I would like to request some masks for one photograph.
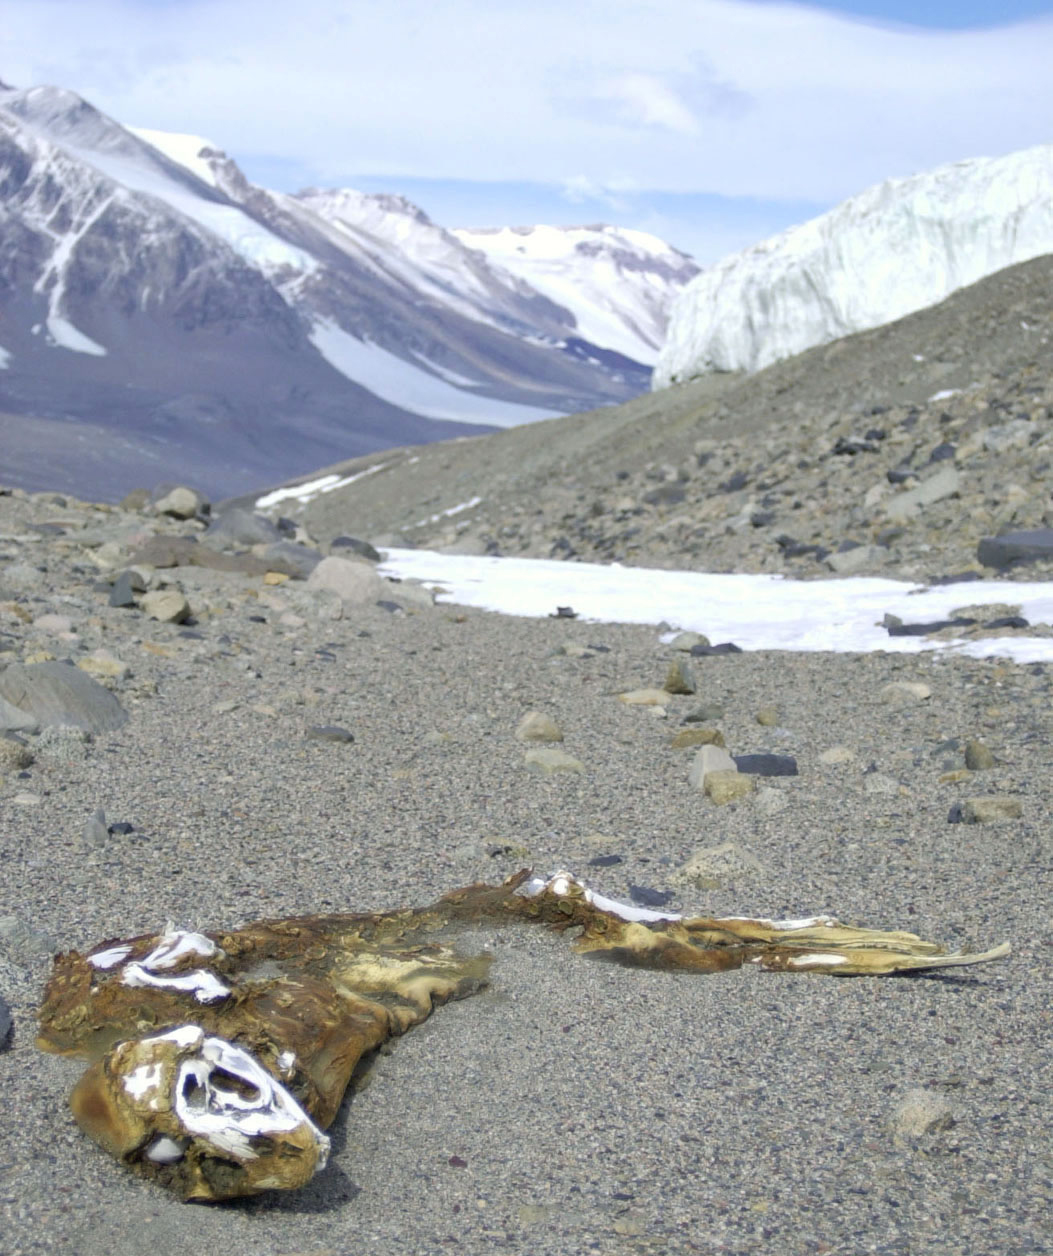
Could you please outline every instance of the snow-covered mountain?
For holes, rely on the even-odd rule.
[[[617,402],[647,389],[649,364],[583,335],[576,312],[471,248],[402,199],[343,191],[284,195],[253,186],[224,151],[202,138],[124,128],[72,92],[46,86],[22,91],[0,87],[0,419],[5,424],[0,480],[57,484],[103,496],[118,496],[132,484],[188,476],[214,493],[233,492],[384,446],[419,442]],[[623,302],[634,309],[639,295],[626,285]]]
[[[677,292],[700,271],[694,260],[649,233],[603,225],[572,227],[546,226],[456,229],[454,236],[574,314],[579,335],[587,340],[652,366],[665,340],[671,303]]]
[[[713,371],[752,371],[816,345],[883,324],[943,300],[950,293],[1010,265],[1053,252],[1053,144],[994,159],[981,158],[949,164],[923,174],[883,182],[805,224],[790,229],[702,271],[674,300],[667,340],[655,368],[653,386],[657,388]]]

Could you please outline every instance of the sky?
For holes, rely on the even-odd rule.
[[[230,153],[254,181],[285,192],[309,186],[346,186],[405,194],[445,226],[611,222],[654,232],[706,263],[821,212],[876,182],[974,156],[995,156],[1053,140],[1053,0],[820,0],[808,5],[764,0],[296,0],[5,0],[0,15],[0,79],[17,87],[49,83],[72,89],[124,124],[202,135]]]

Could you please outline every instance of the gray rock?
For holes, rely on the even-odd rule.
[[[564,734],[558,724],[547,714],[537,711],[530,711],[523,716],[516,729],[515,736],[521,741],[548,742],[559,742],[564,740]]]
[[[893,1131],[897,1139],[914,1139],[949,1129],[955,1122],[953,1108],[944,1096],[919,1088],[907,1093],[894,1109],[891,1120]]]
[[[104,809],[99,808],[86,820],[83,832],[83,836],[86,843],[93,846],[103,847],[108,843],[109,833]]]
[[[53,938],[45,932],[35,929],[20,916],[12,914],[0,917],[0,951],[10,960],[24,966],[35,964],[41,959],[55,954],[58,948]]]
[[[157,487],[151,496],[153,513],[167,515],[180,519],[189,519],[208,514],[210,509],[209,500],[201,492],[183,485],[171,486],[166,485]]]
[[[181,623],[190,617],[191,608],[184,594],[177,588],[168,588],[151,592],[144,595],[140,603],[143,613],[149,618],[160,622]]]
[[[1023,812],[1022,803],[1017,797],[993,795],[991,796],[968,798],[961,803],[961,818],[963,822],[973,824],[994,823],[1004,820],[1021,818]]]
[[[977,739],[970,739],[966,744],[964,754],[965,766],[972,771],[980,771],[992,769],[996,766],[996,758],[989,748]]]
[[[126,569],[119,573],[112,585],[109,600],[109,606],[119,608],[136,606],[136,593],[145,591],[146,585],[140,574],[133,569]]]
[[[1026,448],[1030,443],[1031,437],[1037,430],[1035,424],[1025,419],[1013,419],[1006,423],[990,427],[983,432],[982,439],[983,448],[989,452],[1002,453],[1011,449]]]
[[[676,658],[669,665],[663,687],[668,694],[687,695],[694,694],[697,690],[697,683],[694,671],[690,663],[686,659]]]
[[[730,882],[762,876],[767,872],[764,866],[745,846],[729,841],[716,846],[699,850],[670,878],[678,883],[691,885],[700,889],[711,890],[725,887]]]
[[[913,488],[891,498],[884,504],[888,518],[894,522],[901,522],[908,519],[924,507],[958,494],[960,489],[960,475],[953,465],[948,464]]]
[[[257,544],[274,544],[282,539],[280,529],[266,516],[243,508],[234,507],[215,518],[204,533],[203,542],[213,547],[224,548],[238,546],[250,547]]]
[[[1039,528],[1009,532],[997,537],[981,539],[977,547],[977,558],[982,565],[998,569],[1053,559],[1053,528]]]
[[[707,723],[721,720],[725,714],[725,706],[719,703],[707,702],[694,709],[683,717],[682,723]]]
[[[828,567],[838,575],[847,575],[855,573],[883,560],[888,554],[881,546],[869,545],[858,545],[846,550],[832,553],[825,560]]]
[[[35,664],[10,664],[0,675],[0,697],[30,717],[41,727],[70,726],[93,733],[112,731],[128,721],[128,714],[115,696],[83,671],[67,663],[49,661]]]
[[[37,732],[40,726],[39,721],[29,713],[15,706],[0,696],[0,733],[9,732]]]
[[[0,995],[0,1051],[6,1050],[10,1045],[13,1026],[13,1019],[10,1007],[4,998]]]
[[[268,570],[288,575],[295,579],[307,580],[322,561],[322,556],[319,551],[311,547],[287,540],[279,540],[258,552],[260,556],[266,564]]]
[[[9,564],[0,571],[0,586],[7,590],[21,592],[31,591],[41,588],[47,580],[47,575],[36,567],[24,562],[15,562]]]
[[[738,772],[735,761],[724,747],[709,744],[701,747],[694,757],[689,776],[690,785],[698,789],[704,789],[706,775],[713,772],[723,771]]]
[[[346,559],[338,556],[329,556],[319,562],[307,578],[306,585],[309,589],[329,591],[338,595],[345,605],[365,605],[374,603],[386,593],[386,586],[371,565],[363,561]]]
[[[682,652],[688,653],[696,646],[707,646],[711,644],[710,639],[703,634],[691,631],[684,631],[677,634],[669,644],[672,649]]]
[[[525,752],[524,763],[528,770],[543,775],[550,775],[558,773],[581,773],[585,770],[583,762],[558,748],[534,748]]]

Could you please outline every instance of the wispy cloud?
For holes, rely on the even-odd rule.
[[[1049,140],[1053,85],[1047,62],[1053,24],[1049,19],[981,31],[941,31],[873,24],[798,5],[727,0],[502,0],[297,0],[179,0],[6,0],[0,35],[0,77],[19,84],[54,82],[73,88],[128,124],[204,133],[241,159],[287,161],[311,183],[350,181],[357,175],[543,183],[618,192],[620,185],[671,192],[832,202],[891,174],[905,174],[963,156],[1000,153]]]

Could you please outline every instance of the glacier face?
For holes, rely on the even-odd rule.
[[[652,387],[659,388],[710,372],[753,371],[814,346],[891,321],[938,302],[955,290],[1009,266],[1053,251],[1053,145],[1043,145],[999,158],[979,158],[950,164],[916,176],[887,180],[821,215],[702,270],[674,299],[667,339],[655,368]]]
[[[457,229],[452,233],[467,246],[482,253],[490,262],[504,268],[573,314],[578,337],[652,366],[666,337],[670,309],[676,293],[700,270],[691,258],[649,233],[605,225],[571,227],[543,226]]]

